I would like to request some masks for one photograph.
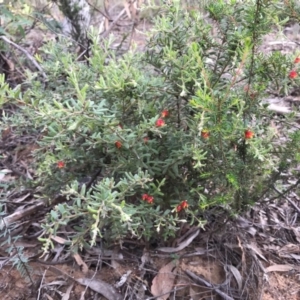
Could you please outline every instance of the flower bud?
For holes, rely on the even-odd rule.
[[[158,119],[156,122],[156,126],[159,127],[161,127],[165,125],[165,121],[162,119]]]

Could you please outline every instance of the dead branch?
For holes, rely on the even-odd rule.
[[[49,203],[46,202],[48,201],[40,201],[33,205],[21,211],[18,211],[10,215],[5,217],[0,220],[0,231],[1,231],[6,227],[8,227],[13,223],[20,220],[25,217],[30,215],[49,205],[53,206],[59,203],[66,201],[66,198],[60,195],[59,195]]]

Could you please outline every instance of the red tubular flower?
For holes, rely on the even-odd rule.
[[[296,57],[294,61],[295,65],[297,63],[300,63],[300,57]]]
[[[201,133],[201,137],[205,139],[209,138],[210,134],[208,130],[202,130]]]
[[[147,200],[146,200],[149,204],[153,204],[154,198],[153,196],[148,196]]]
[[[62,161],[58,161],[57,163],[57,167],[60,169],[64,168],[65,167],[65,163]]]
[[[147,144],[149,140],[149,137],[144,137],[143,139],[145,144]]]
[[[150,194],[143,194],[142,196],[142,200],[145,201],[150,204],[153,204],[154,198],[155,197],[148,195]]]
[[[162,119],[158,119],[156,122],[156,126],[159,127],[161,127],[165,125],[165,121]]]
[[[289,74],[289,78],[291,79],[295,79],[298,75],[296,71],[294,70],[292,70]]]
[[[245,139],[250,139],[254,137],[254,132],[250,131],[252,130],[247,129],[246,131],[245,129],[244,135]]]
[[[182,206],[181,205],[177,205],[176,210],[178,213],[182,210]]]
[[[120,141],[116,141],[115,144],[116,148],[120,149],[122,147],[122,143]]]
[[[188,204],[187,200],[182,201],[178,206],[177,204],[176,210],[178,213],[182,210],[186,209],[186,207],[187,209],[189,205]]]
[[[188,204],[187,200],[185,200],[181,202],[181,206],[183,210],[184,209],[188,208],[189,205]]]
[[[142,200],[146,201],[148,199],[149,195],[147,194],[143,194],[142,196]]]
[[[161,117],[164,118],[168,117],[169,115],[169,111],[167,110],[163,110],[161,114]]]

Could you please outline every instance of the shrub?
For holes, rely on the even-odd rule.
[[[204,224],[203,212],[210,207],[222,207],[228,211],[228,215],[241,211],[273,194],[276,183],[281,182],[283,174],[299,161],[299,155],[295,155],[300,136],[286,121],[281,133],[286,139],[280,142],[270,122],[272,115],[263,103],[267,88],[287,92],[290,83],[299,79],[289,79],[289,72],[298,66],[293,64],[295,57],[282,55],[278,52],[266,55],[258,51],[263,36],[270,31],[278,13],[278,1],[256,1],[233,2],[229,5],[223,1],[215,1],[207,6],[210,18],[206,19],[196,11],[185,12],[176,4],[164,7],[164,14],[157,18],[146,53],[130,52],[119,58],[110,50],[111,40],[99,42],[95,32],[89,33],[92,43],[91,56],[86,63],[80,62],[68,51],[68,41],[51,42],[43,48],[41,63],[48,76],[48,81],[45,85],[33,76],[27,79],[30,87],[23,95],[22,117],[14,118],[10,120],[39,134],[39,149],[35,152],[36,184],[42,188],[43,193],[50,198],[59,193],[66,195],[69,201],[55,206],[45,221],[42,240],[47,248],[51,243],[49,235],[55,235],[61,226],[69,224],[73,231],[69,235],[73,245],[81,246],[87,243],[94,244],[98,235],[108,242],[120,240],[128,236],[150,240],[156,237],[167,238],[174,235],[182,222],[195,223],[200,226]]]

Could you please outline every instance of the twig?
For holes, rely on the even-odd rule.
[[[101,265],[102,259],[101,255],[99,252],[97,263],[94,274],[93,275],[90,279],[90,281],[93,281],[95,276],[96,276],[97,273],[99,269],[100,263]],[[87,284],[83,295],[84,295],[89,287],[89,284]]]
[[[47,80],[47,76],[40,65],[37,62],[32,55],[25,50],[25,49],[13,42],[6,37],[4,36],[0,36],[1,39],[7,43],[13,46],[25,54],[27,57],[33,64],[41,73],[45,80],[46,78]]]
[[[39,289],[38,290],[38,295],[37,300],[41,299],[40,298],[40,295],[42,287],[43,282],[45,277],[45,275],[47,271],[48,270],[45,270],[42,277]]]
[[[235,299],[229,296],[223,292],[218,288],[204,279],[196,275],[190,271],[188,270],[186,270],[185,273],[197,282],[213,290],[224,299],[227,300],[233,300]]]
[[[130,37],[128,45],[128,51],[131,46],[133,38],[134,32],[136,26],[135,22],[133,22],[130,34]]]
[[[106,6],[105,8],[105,3],[104,5],[105,9],[105,13],[104,13],[99,9],[88,1],[86,1],[88,4],[89,5],[96,11],[102,15],[104,17],[110,21],[111,21],[111,17],[110,17],[108,12],[107,11]]]
[[[271,186],[269,187],[273,189],[281,196],[284,196],[294,189],[295,188],[300,184],[300,178],[295,182],[297,183],[295,183],[285,190],[281,192],[277,190],[276,189],[274,185],[274,184]],[[273,197],[269,199],[268,198],[268,202],[272,201],[278,198],[278,196],[274,196],[276,197]],[[300,175],[298,174],[297,174],[298,176]]]
[[[108,36],[108,35],[111,31],[115,25],[118,21],[126,12],[125,7],[119,14],[116,18],[111,24],[107,30],[103,33],[102,38],[104,38]]]
[[[99,169],[91,178],[86,185],[86,190],[90,189],[90,188],[98,176],[101,174],[102,170],[103,169]]]
[[[283,194],[282,194],[274,185],[273,188],[278,194],[289,202],[298,212],[299,214],[300,212],[300,208],[290,199]]]

